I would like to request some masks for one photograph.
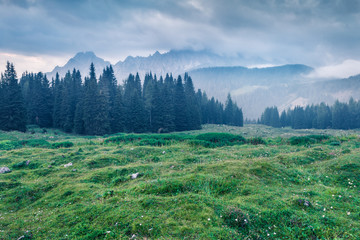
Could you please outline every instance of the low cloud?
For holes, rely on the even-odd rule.
[[[348,59],[339,64],[333,65],[323,66],[318,68],[308,76],[311,78],[325,78],[329,79],[334,78],[348,78],[348,77],[360,74],[360,61],[356,60]]]
[[[51,0],[0,0],[0,53],[9,53],[40,58],[47,56],[55,56],[60,57],[71,56],[80,51],[93,51],[105,59],[121,60],[130,55],[148,55],[150,52],[189,48],[198,49],[210,49],[217,53],[228,55],[240,54],[246,57],[264,59],[258,64],[270,64],[301,63],[316,67],[350,59],[357,59],[360,54],[360,5],[358,0],[339,1],[317,0],[300,1],[296,0],[253,1],[241,0],[186,0],[182,1],[172,0],[163,1],[151,0],[106,0],[102,1],[86,0],[65,0],[61,1]]]

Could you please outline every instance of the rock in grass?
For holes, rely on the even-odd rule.
[[[71,161],[70,163],[65,164],[64,167],[69,167],[73,165]]]
[[[137,173],[131,174],[131,179],[136,179],[138,177],[139,173],[138,171]]]
[[[12,171],[7,167],[1,167],[0,170],[0,174],[4,173],[8,173]]]

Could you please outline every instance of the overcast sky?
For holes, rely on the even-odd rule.
[[[303,63],[329,72],[328,68],[354,72],[360,73],[360,0],[354,0],[193,0],[58,0],[0,0],[0,71],[3,71],[6,60],[12,60],[20,73],[26,69],[30,71],[50,71],[57,65],[64,65],[68,59],[80,51],[94,51],[98,56],[115,63],[129,55],[146,56],[158,50],[162,52],[172,49],[208,49],[220,54],[231,55],[238,53],[248,57],[263,59],[261,64]]]

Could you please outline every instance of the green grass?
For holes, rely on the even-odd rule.
[[[0,239],[17,239],[22,236],[26,239],[130,239],[228,239],[360,239],[360,144],[359,131],[275,129],[259,125],[247,125],[243,128],[213,125],[205,125],[202,130],[169,134],[120,134],[102,137],[84,137],[62,133],[57,130],[47,129],[47,133],[33,126],[34,133],[0,132],[0,167],[8,166],[13,172],[0,175]],[[135,173],[140,173],[136,179],[129,177]],[[71,162],[73,166],[63,167]]]

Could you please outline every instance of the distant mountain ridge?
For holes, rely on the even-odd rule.
[[[73,58],[71,58],[63,67],[57,66],[51,72],[47,73],[47,75],[51,80],[51,78],[55,78],[56,73],[60,73],[59,74],[60,77],[64,77],[67,71],[72,71],[74,68],[80,71],[82,75],[82,77],[87,76],[89,72],[89,68],[91,63],[95,63],[94,64],[96,70],[97,76],[99,76],[104,68],[111,65],[111,63],[103,59],[96,56],[94,52],[89,51],[87,52],[81,52],[77,53]]]
[[[159,76],[171,73],[175,76],[188,72],[192,78],[196,89],[198,88],[207,93],[208,97],[214,97],[224,102],[228,93],[230,93],[239,106],[243,108],[244,116],[251,119],[258,118],[265,108],[271,106],[278,106],[280,110],[300,105],[324,102],[331,104],[337,99],[347,101],[351,96],[356,99],[360,99],[360,75],[347,79],[318,81],[307,77],[315,70],[311,67],[300,64],[292,64],[272,67],[258,68],[249,68],[241,66],[246,60],[242,56],[226,57],[218,55],[209,51],[179,50],[173,50],[165,53],[156,52],[148,57],[128,57],[123,61],[117,62],[113,67],[116,78],[120,84],[130,73],[134,74],[138,72],[142,79],[145,74],[150,72]],[[111,63],[98,57],[92,52],[83,52],[77,54],[62,67],[56,67],[51,73],[47,73],[49,78],[54,77],[57,71],[62,78],[68,70],[79,69],[83,77],[87,76],[91,62],[95,65],[97,76],[101,74],[103,69]]]

